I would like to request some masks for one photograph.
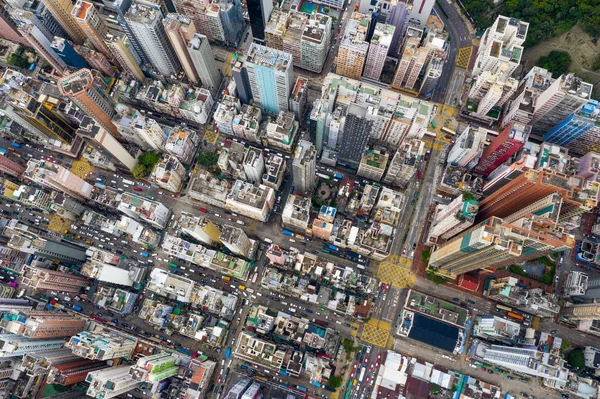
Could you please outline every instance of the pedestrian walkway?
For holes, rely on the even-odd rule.
[[[361,336],[361,339],[367,343],[385,348],[387,348],[388,344],[388,340],[390,336],[391,325],[389,323],[381,321],[377,319],[371,319],[366,323],[364,324]]]
[[[56,232],[62,234],[66,234],[66,233],[69,229],[71,224],[70,221],[63,218],[58,215],[54,215],[50,220],[48,227],[48,229]]]
[[[79,159],[73,161],[70,171],[74,174],[84,180],[92,171],[93,173],[94,168],[83,156]]]
[[[389,284],[397,288],[402,289],[411,286],[414,282],[414,276],[411,271],[411,260],[403,257],[399,257],[396,255],[390,255],[386,260],[381,262],[377,271],[377,277],[384,283]]]
[[[467,46],[469,47],[464,47],[459,49],[456,62],[456,66],[467,69],[471,60],[471,58],[473,51],[473,46]]]

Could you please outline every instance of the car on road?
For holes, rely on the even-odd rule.
[[[475,304],[475,302],[471,300],[467,300],[467,302],[471,304]]]
[[[524,397],[525,398],[529,398],[529,395],[528,394],[524,392],[520,392],[519,395]]]
[[[551,334],[557,334],[557,330],[551,330]]]
[[[402,255],[405,255],[407,251],[407,249],[408,248],[404,247],[402,253]]]
[[[452,299],[454,300],[452,301],[458,302],[461,300],[457,297],[456,297]]]

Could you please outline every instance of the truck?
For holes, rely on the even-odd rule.
[[[339,173],[335,173],[334,176],[334,178],[341,179],[343,178],[343,175]]]
[[[283,369],[279,370],[279,374],[285,376],[289,376],[289,373],[285,370],[281,370]]]
[[[144,257],[149,257],[149,254],[145,252],[141,252],[140,255]]]
[[[303,386],[299,385],[297,385],[296,388],[302,392],[307,392],[307,388]]]
[[[2,155],[6,154],[8,150],[7,150],[4,148],[0,147],[0,154]]]
[[[11,146],[16,148],[20,148],[21,146],[20,144],[16,142],[12,142],[11,145]]]
[[[359,256],[356,252],[350,251],[346,251],[346,255],[353,259],[354,260],[358,260]]]
[[[293,237],[294,235],[295,234],[288,230],[283,229],[285,230],[282,230],[282,233],[287,236]]]
[[[231,347],[228,347],[225,354],[225,358],[228,359],[231,355]]]
[[[327,247],[330,249],[337,252],[338,250],[339,252],[339,248],[336,246],[332,244],[331,244]]]

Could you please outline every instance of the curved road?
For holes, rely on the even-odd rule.
[[[456,67],[456,58],[459,49],[465,47],[472,45],[472,40],[470,32],[465,22],[456,8],[446,0],[440,0],[434,7],[435,12],[440,18],[445,25],[446,30],[450,36],[446,63],[439,79],[437,88],[432,96],[432,101],[440,103],[445,103],[450,83],[453,78]],[[452,93],[456,95],[459,93]]]

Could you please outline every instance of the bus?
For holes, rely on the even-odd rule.
[[[258,272],[255,272],[252,279],[252,284],[255,284],[257,280],[258,276]]]
[[[11,145],[11,146],[16,148],[20,148],[21,146],[20,144],[16,142],[12,142]]]
[[[321,249],[322,252],[330,254],[332,252],[328,249],[324,248]]]
[[[317,176],[322,178],[326,180],[330,180],[331,178],[331,176],[321,173],[316,173]]]
[[[450,135],[455,135],[456,133],[456,132],[446,127],[442,127],[441,130],[443,132]]]
[[[170,262],[169,261],[168,266],[169,266],[173,268],[177,268],[178,266],[177,264]]]
[[[511,312],[512,310],[512,308],[504,305],[498,304],[496,304],[496,309],[499,311],[504,311]]]
[[[4,155],[9,151],[4,148],[1,148],[0,146],[0,154],[2,155]]]
[[[124,179],[122,180],[123,184],[132,185],[136,184],[134,182],[129,180]]]
[[[437,135],[435,132],[426,131],[424,134],[425,136],[434,137],[434,138],[438,136]]]
[[[366,370],[366,366],[363,366],[361,370],[361,371],[358,381],[360,383],[362,383],[363,380],[365,375]]]
[[[352,384],[352,380],[350,380],[348,384],[346,389],[346,393],[344,399],[349,399],[350,394],[351,392]]]
[[[508,317],[513,318],[517,320],[524,320],[524,318],[523,316],[512,312],[508,312],[507,315]]]

